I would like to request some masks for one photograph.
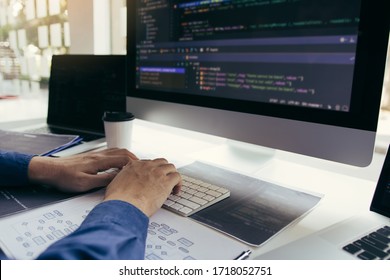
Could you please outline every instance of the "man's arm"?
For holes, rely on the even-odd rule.
[[[33,157],[29,165],[28,174],[30,182],[40,184],[47,185],[64,192],[84,192],[98,187],[107,186],[112,180],[115,177],[116,173],[101,172],[107,170],[114,168],[119,171],[130,161],[139,159],[135,155],[125,149],[117,149],[108,149],[96,152],[95,151],[71,156],[58,158],[46,157]]]
[[[102,151],[92,152],[61,158],[44,157],[8,151],[0,150],[0,186],[16,186],[27,185],[32,183],[48,185],[61,191],[68,192],[83,192],[94,188],[108,185],[115,176],[115,173],[99,173],[99,171],[103,171],[111,168],[115,168],[119,170],[131,160],[137,160],[138,158],[130,152],[124,149],[108,149]]]
[[[34,155],[21,154],[16,152],[4,151],[0,150],[0,186],[17,186],[26,185],[29,183],[28,172],[28,166],[30,162]]]
[[[177,192],[181,185],[181,178],[175,167],[164,159],[157,159],[149,161],[131,161],[123,168],[108,186],[105,195],[104,201],[93,209],[81,226],[75,232],[54,244],[38,258],[40,259],[144,259],[145,245],[149,216],[153,215],[161,206],[172,191]]]
[[[147,232],[148,218],[158,210],[172,191],[179,191],[181,184],[181,178],[175,167],[164,159],[148,160],[136,160],[135,156],[127,151],[124,155],[122,150],[107,150],[102,152],[90,153],[68,158],[54,159],[37,157],[33,158],[26,156],[23,163],[14,158],[14,162],[24,166],[22,170],[26,171],[26,165],[28,165],[28,175],[20,173],[19,176],[28,177],[29,182],[47,184],[64,191],[84,191],[98,186],[102,186],[111,181],[107,187],[104,201],[93,209],[82,224],[75,232],[52,245],[38,258],[43,259],[140,259],[144,258],[145,243]],[[109,174],[100,174],[99,172],[114,167],[121,171],[117,175]]]
[[[110,260],[128,259],[129,260],[144,259],[146,235],[147,237],[148,217],[135,207],[128,203],[121,201],[105,201],[98,205],[92,210],[78,229],[71,234],[53,244],[38,257],[38,259],[71,259],[76,260],[87,259]]]

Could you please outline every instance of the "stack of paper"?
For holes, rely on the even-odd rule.
[[[76,135],[68,135],[46,134],[39,134],[18,132],[10,131],[0,130],[0,149],[3,150],[14,151],[22,153],[33,154],[44,156],[48,156],[54,153],[62,150],[79,143],[83,139]]]

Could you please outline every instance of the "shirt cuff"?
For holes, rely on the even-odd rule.
[[[28,167],[31,160],[35,155],[24,154],[15,152],[8,152],[0,151],[0,163],[1,167],[0,174],[1,175],[0,184],[6,186],[16,186],[25,185],[29,184],[28,171]]]

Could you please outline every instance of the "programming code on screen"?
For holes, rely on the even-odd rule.
[[[192,1],[163,0],[138,0],[137,5],[137,25],[136,82],[137,88],[170,92],[238,100],[243,100],[342,111],[349,111],[357,38],[360,9],[359,1],[317,0],[218,0]]]

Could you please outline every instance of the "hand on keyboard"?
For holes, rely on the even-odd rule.
[[[182,183],[181,192],[176,195],[171,194],[168,198],[163,205],[163,209],[164,208],[180,215],[185,216],[189,216],[218,202],[230,196],[230,191],[226,188],[207,183],[197,179],[195,179],[185,175],[182,175]]]

